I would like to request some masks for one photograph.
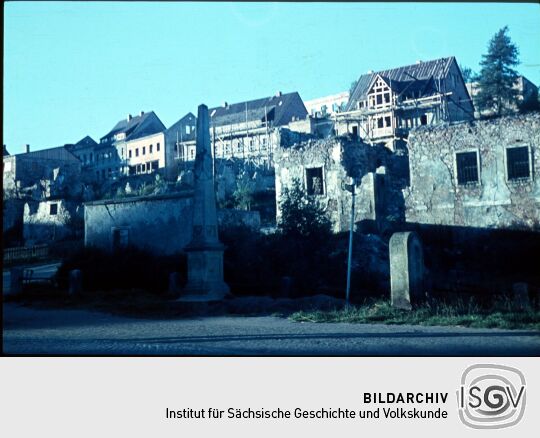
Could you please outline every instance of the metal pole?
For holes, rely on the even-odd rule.
[[[348,257],[347,275],[346,296],[346,303],[348,307],[350,300],[351,269],[352,267],[352,261],[353,239],[354,224],[355,208],[355,181],[353,181],[351,194],[352,193],[351,219],[350,226]]]

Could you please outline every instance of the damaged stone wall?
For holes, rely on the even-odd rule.
[[[409,138],[410,187],[404,190],[407,222],[427,224],[487,228],[540,229],[540,184],[537,173],[540,168],[540,113],[530,113],[487,120],[444,125],[432,128],[422,127],[412,131]],[[508,161],[507,148],[528,147],[530,168],[529,177],[510,179],[508,173]],[[458,183],[456,155],[460,152],[477,152],[478,181],[465,184]]]
[[[373,146],[345,137],[332,137],[327,139],[309,140],[276,150],[275,157],[277,218],[280,218],[280,203],[285,189],[293,187],[294,181],[298,181],[308,191],[308,172],[312,169],[322,169],[323,193],[314,196],[318,199],[331,220],[334,232],[346,231],[350,225],[351,204],[352,198],[351,193],[342,187],[349,177],[356,178],[356,197],[355,222],[368,221],[374,221],[378,219],[377,208],[381,176],[377,175],[376,170],[379,166],[383,170],[392,153],[382,146]]]
[[[24,206],[23,225],[23,237],[26,246],[55,242],[69,239],[73,239],[82,237],[82,207],[77,203],[64,200],[49,200],[45,201],[32,201],[26,202]]]
[[[123,244],[137,247],[158,255],[169,255],[181,252],[186,245],[190,242],[192,234],[193,198],[193,190],[185,190],[181,192],[150,196],[133,197],[90,202],[84,204],[84,232],[85,246],[95,246],[110,252],[114,248],[115,230],[122,234]],[[233,210],[218,210],[218,227],[242,226],[258,230],[260,224],[259,212]]]

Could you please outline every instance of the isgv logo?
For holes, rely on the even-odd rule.
[[[464,372],[461,379],[461,384],[457,394],[460,420],[466,425],[475,429],[500,429],[513,426],[521,420],[524,414],[526,402],[526,385],[523,373],[515,368],[500,365],[488,364],[479,364],[468,367]]]

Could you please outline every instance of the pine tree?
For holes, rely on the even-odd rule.
[[[517,73],[512,67],[519,65],[519,51],[516,45],[512,43],[508,33],[508,27],[506,26],[499,30],[490,41],[488,47],[488,53],[482,56],[481,69],[478,79],[480,89],[475,101],[480,110],[490,110],[499,117],[507,109],[517,104],[517,99],[518,91],[513,87],[518,77]]]

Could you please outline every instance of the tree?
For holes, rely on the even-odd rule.
[[[281,210],[281,218],[278,227],[282,234],[293,237],[306,237],[310,238],[328,236],[331,232],[331,223],[322,207],[316,198],[312,196],[308,196],[301,186],[299,181],[295,180],[291,188],[284,190],[283,198],[280,204]]]
[[[460,65],[460,68],[464,82],[467,83],[474,81],[477,75],[476,74],[470,67]]]
[[[517,73],[512,67],[519,65],[519,51],[516,45],[512,43],[508,33],[508,27],[506,26],[496,33],[490,41],[488,47],[488,53],[482,56],[481,69],[478,79],[479,91],[475,102],[478,106],[480,110],[488,110],[493,111],[498,117],[507,109],[517,104],[517,99],[518,91],[513,87],[518,77]]]

